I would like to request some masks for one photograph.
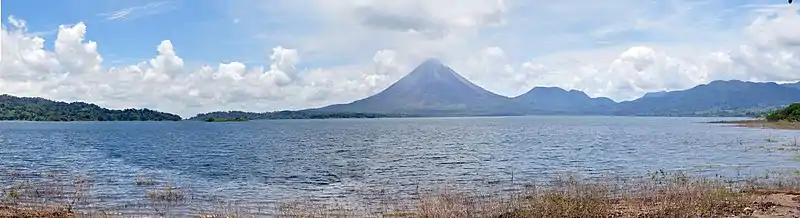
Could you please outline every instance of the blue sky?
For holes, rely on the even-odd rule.
[[[535,86],[556,86],[584,91],[593,96],[606,96],[618,100],[632,99],[651,91],[682,89],[717,79],[736,79],[756,81],[795,81],[800,79],[795,68],[800,66],[792,40],[800,36],[796,8],[781,0],[667,0],[663,1],[617,0],[578,3],[565,1],[523,0],[410,0],[312,0],[278,1],[239,0],[225,1],[199,0],[72,0],[56,1],[34,0],[3,0],[2,5],[3,31],[3,58],[0,62],[0,92],[48,97],[60,100],[93,101],[109,107],[152,107],[186,115],[207,110],[229,109],[257,111],[313,107],[347,102],[376,93],[404,75],[422,60],[431,57],[439,58],[476,84],[503,95],[516,96]],[[38,38],[44,40],[40,49]]]
[[[3,18],[12,15],[27,21],[30,33],[40,33],[48,41],[54,40],[58,25],[84,22],[89,28],[85,38],[102,43],[98,50],[112,63],[130,63],[151,57],[154,52],[153,46],[166,38],[176,45],[185,60],[197,64],[233,60],[262,65],[267,48],[295,42],[281,39],[295,35],[308,35],[318,33],[320,26],[314,21],[325,18],[310,18],[302,12],[294,13],[282,11],[283,6],[259,11],[258,7],[269,7],[282,1],[237,1],[233,2],[205,0],[190,1],[184,0],[115,0],[105,1],[83,0],[61,1],[31,0],[5,0]],[[556,42],[548,41],[560,34],[589,35],[593,32],[612,25],[614,10],[603,11],[602,7],[593,12],[589,9],[572,8],[568,5],[556,5],[552,11],[543,10],[540,5],[523,1],[506,3],[518,7],[507,9],[507,25],[482,29],[480,33],[487,41],[496,44],[505,44],[519,61],[544,53],[631,43],[678,43],[696,38],[666,35],[657,31],[630,29],[620,29],[602,36],[577,38],[572,41]],[[714,22],[708,30],[723,29],[739,22],[748,16],[745,7],[756,1],[740,1],[693,2],[696,7],[705,12],[687,17],[704,19],[708,22]],[[647,11],[637,19],[660,19],[678,11],[672,1],[652,1],[647,8],[631,8],[631,10]],[[342,57],[328,57],[318,61],[334,64],[343,62]],[[368,59],[371,54],[367,53],[350,59]],[[487,40],[493,36],[518,40]],[[558,30],[542,37],[542,31]],[[560,19],[565,16],[576,16],[578,19]],[[547,38],[538,42],[529,42],[538,38]],[[122,16],[111,19],[115,13]],[[537,29],[536,25],[542,25],[543,29]]]
[[[236,35],[247,34],[237,28],[224,10],[219,10],[219,1],[198,0],[194,1],[177,0],[173,1],[116,0],[108,1],[80,0],[75,1],[17,0],[6,0],[3,4],[3,17],[13,15],[27,21],[29,31],[44,33],[42,37],[49,41],[55,40],[57,27],[63,24],[73,24],[84,21],[89,28],[85,38],[102,43],[98,50],[107,56],[110,63],[128,63],[142,60],[155,55],[154,46],[165,39],[170,39],[176,46],[180,46],[180,51],[186,59],[195,62],[216,62],[227,59],[235,59],[245,57],[248,53],[243,50],[244,46],[229,49],[230,45],[239,46],[235,39]],[[116,19],[110,19],[116,13],[122,14],[127,10],[131,12]]]

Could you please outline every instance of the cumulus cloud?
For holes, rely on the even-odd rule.
[[[273,49],[273,53],[270,57],[272,64],[270,65],[270,69],[267,73],[268,80],[273,84],[280,86],[284,86],[289,85],[292,81],[296,79],[296,70],[295,66],[299,61],[299,57],[296,50],[291,49],[287,49],[279,46]]]
[[[756,46],[768,48],[793,47],[800,47],[800,31],[790,27],[795,27],[800,26],[800,17],[794,8],[782,8],[772,12],[772,14],[765,14],[766,16],[759,17],[749,25],[746,29],[747,36],[750,37]]]
[[[796,37],[800,32],[800,23],[796,9],[784,7],[769,14],[764,14],[752,22],[740,33],[742,37],[741,44],[731,47],[722,47],[715,50],[695,50],[691,52],[682,52],[683,47],[673,48],[659,48],[651,46],[634,46],[624,50],[611,61],[594,61],[587,58],[584,63],[564,64],[544,64],[535,59],[524,63],[522,69],[535,76],[538,84],[549,84],[569,88],[575,88],[596,96],[608,96],[618,100],[630,100],[641,96],[647,92],[655,91],[684,89],[715,80],[732,80],[792,82],[800,80],[799,67],[800,60]]]
[[[97,43],[90,41],[83,43],[86,32],[86,25],[82,22],[72,26],[60,26],[55,44],[54,49],[61,67],[63,67],[65,72],[74,74],[89,73],[100,70],[100,64],[102,61],[102,57],[97,51]]]
[[[671,1],[649,1],[621,0],[581,3],[554,1],[515,1],[481,0],[461,1],[457,4],[447,1],[307,0],[299,4],[301,8],[278,8],[321,23],[320,31],[293,42],[301,52],[313,53],[323,58],[346,53],[352,62],[363,62],[376,51],[386,49],[413,61],[401,65],[405,68],[410,68],[424,58],[433,57],[440,58],[477,84],[504,95],[512,96],[520,94],[535,86],[556,86],[583,90],[594,96],[607,96],[621,101],[641,96],[644,92],[688,88],[700,83],[716,79],[739,79],[759,81],[790,81],[796,79],[790,72],[794,67],[791,45],[796,29],[785,26],[797,26],[797,11],[785,4],[764,6],[757,2],[744,6],[722,0],[698,1],[681,0]],[[281,5],[270,4],[270,9]]]
[[[504,1],[474,0],[453,5],[440,1],[358,1],[342,0],[317,2],[322,6],[339,3],[337,11],[348,12],[350,21],[371,31],[378,29],[391,32],[387,40],[403,39],[394,44],[358,44],[371,35],[354,32],[351,40],[341,43],[343,48],[377,47],[361,63],[299,70],[301,61],[309,61],[302,51],[292,47],[276,46],[266,52],[263,66],[246,64],[234,61],[192,68],[188,68],[180,54],[180,43],[166,40],[154,46],[152,58],[126,66],[106,66],[98,48],[102,43],[86,39],[86,32],[92,30],[84,23],[60,26],[55,39],[51,42],[30,34],[24,20],[11,17],[1,30],[0,93],[27,96],[40,96],[57,100],[94,102],[112,108],[147,107],[191,116],[195,113],[218,110],[238,110],[263,111],[317,107],[335,103],[346,103],[379,92],[404,75],[425,58],[438,57],[478,85],[507,96],[516,96],[535,86],[556,86],[584,91],[593,96],[606,96],[618,100],[630,100],[651,91],[683,89],[720,79],[736,79],[756,81],[800,81],[800,41],[800,22],[795,8],[782,7],[760,15],[738,31],[734,41],[720,46],[699,46],[692,44],[673,46],[648,43],[546,54],[520,56],[502,42],[492,43],[474,43],[475,35],[458,31],[465,29],[477,30],[506,23],[506,6]],[[426,37],[405,38],[409,32],[432,34]],[[54,43],[50,50],[46,43]]]
[[[397,79],[386,75],[397,75],[396,62],[379,51],[375,63],[335,68],[297,70],[300,58],[296,50],[279,46],[272,49],[268,62],[269,66],[248,66],[240,62],[221,63],[215,67],[206,65],[196,69],[188,69],[171,40],[165,40],[155,47],[155,57],[133,65],[104,68],[102,56],[98,52],[98,43],[84,39],[88,28],[84,23],[61,26],[54,42],[53,50],[45,50],[45,39],[28,35],[24,20],[12,18],[11,26],[2,26],[2,60],[0,64],[0,93],[25,96],[37,96],[68,101],[89,101],[113,108],[146,107],[178,113],[186,117],[196,113],[214,110],[251,110],[260,111],[314,107],[335,103],[370,94],[378,87],[387,86],[391,79]]]

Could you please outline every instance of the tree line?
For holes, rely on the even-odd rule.
[[[134,109],[114,110],[103,108],[98,105],[80,102],[76,102],[70,103],[54,101],[42,98],[17,97],[5,94],[0,96],[0,120],[44,121],[178,121],[183,119],[180,116],[148,109]]]

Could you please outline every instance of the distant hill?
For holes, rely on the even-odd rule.
[[[654,96],[640,98],[632,101],[622,102],[618,105],[618,109],[614,114],[619,115],[679,116],[725,116],[751,112],[755,114],[800,101],[800,89],[792,88],[774,83],[760,83],[732,80],[728,81],[714,81],[708,84],[699,85],[690,89],[679,91],[673,91]]]
[[[527,114],[611,114],[616,106],[616,102],[608,98],[591,98],[583,92],[575,90],[567,91],[561,88],[555,87],[536,87],[519,96],[513,98],[517,108]]]
[[[653,98],[662,97],[668,94],[670,92],[664,91],[661,91],[657,92],[651,92],[647,93],[643,96],[640,98]]]
[[[54,101],[42,98],[17,97],[4,94],[0,96],[0,120],[46,121],[178,121],[182,119],[180,116],[172,114],[160,112],[148,109],[136,109],[114,110],[106,109],[93,104],[79,102],[67,103]]]
[[[216,117],[230,119],[241,117],[248,120],[259,119],[304,119],[394,117],[421,116],[480,116],[503,115],[609,115],[632,116],[759,116],[784,107],[795,102],[800,102],[800,83],[785,84],[746,82],[736,80],[724,81],[715,81],[685,90],[650,92],[638,99],[618,103],[608,98],[592,98],[580,91],[574,90],[569,91],[555,87],[537,87],[519,96],[511,98],[495,94],[472,83],[436,59],[428,59],[398,81],[377,94],[345,104],[338,104],[325,107],[298,111],[285,111],[262,113],[239,112],[235,111],[200,114],[193,119],[207,119]]]
[[[401,117],[401,115],[366,113],[333,112],[305,111],[288,111],[266,112],[258,113],[254,112],[232,111],[225,111],[223,112],[218,112],[202,113],[188,119],[191,120],[203,121],[226,120],[265,120],[288,119],[323,119],[346,118],[373,118],[396,117]]]
[[[800,82],[796,82],[798,83],[793,83],[781,84],[784,86],[794,88],[800,89]]]
[[[800,82],[787,84],[747,82],[737,80],[715,81],[684,90],[651,92],[638,99],[618,103],[608,98],[593,98],[578,90],[566,90],[556,87],[536,87],[521,95],[511,98],[493,93],[474,84],[437,59],[428,59],[398,81],[377,94],[349,103],[296,111],[263,112],[221,111],[198,114],[190,119],[217,122],[268,119],[308,119],[449,116],[582,115],[657,116],[760,116],[800,101]],[[147,109],[110,110],[93,104],[78,102],[68,103],[39,98],[17,97],[9,95],[0,95],[0,120],[63,121],[141,121],[182,120],[179,116]]]
[[[425,61],[404,77],[384,90],[372,96],[346,104],[333,105],[313,110],[320,112],[353,112],[391,114],[406,114],[436,116],[463,115],[501,115],[519,112],[513,110],[509,98],[488,91],[472,83],[436,59],[430,59]]]

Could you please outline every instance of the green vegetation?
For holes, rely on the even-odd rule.
[[[206,117],[208,118],[204,118],[203,121],[208,122],[241,122],[248,121],[248,119],[243,117],[230,118],[218,117]]]
[[[762,115],[755,117],[759,119],[748,120],[726,121],[718,121],[710,122],[708,123],[729,124],[735,124],[736,126],[758,128],[783,129],[800,130],[800,103],[794,103],[782,109],[775,110],[769,113],[762,113]],[[776,142],[771,139],[767,139],[767,142]]]
[[[0,120],[46,121],[178,121],[182,119],[180,116],[147,109],[136,109],[114,110],[103,108],[97,105],[79,102],[67,103],[54,101],[42,98],[37,98],[17,97],[5,94],[0,96]]]
[[[402,115],[382,114],[374,113],[362,113],[330,112],[300,111],[283,111],[259,113],[236,111],[228,111],[226,112],[214,112],[198,114],[194,117],[190,118],[190,120],[200,120],[210,122],[239,121],[235,119],[254,120],[266,120],[289,119],[326,119],[349,118],[374,118],[397,117],[405,117]]]
[[[800,103],[794,103],[783,109],[775,111],[767,115],[766,118],[767,120],[772,122],[781,121],[796,122],[800,122]]]

